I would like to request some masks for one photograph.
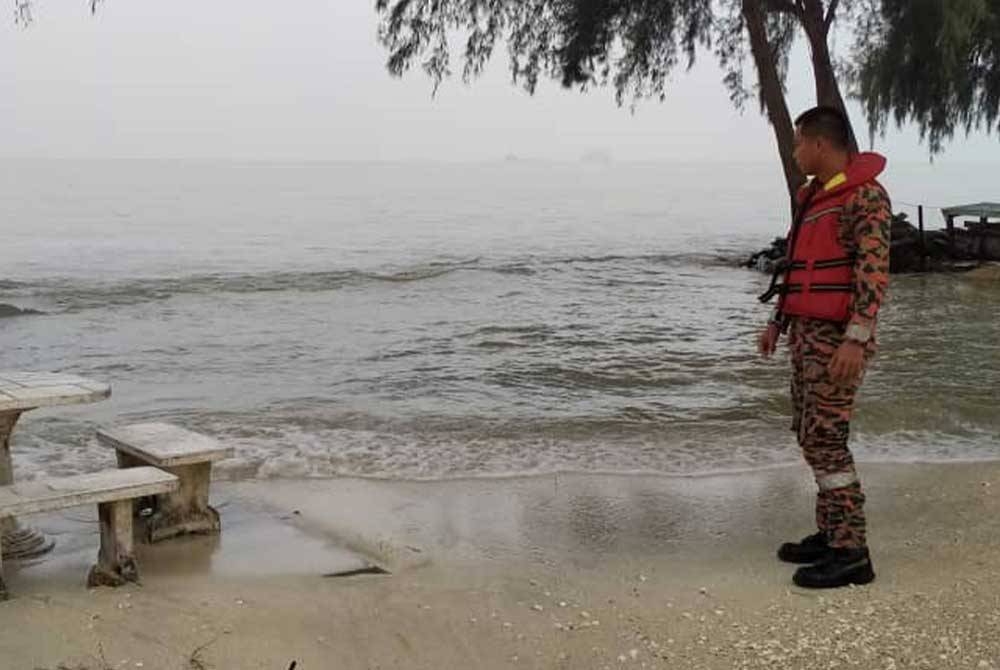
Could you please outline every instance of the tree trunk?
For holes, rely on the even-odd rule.
[[[817,104],[833,107],[842,111],[848,120],[850,147],[851,152],[858,152],[856,136],[837,79],[828,44],[829,27],[824,14],[824,4],[822,0],[805,0],[805,11],[798,16],[810,45],[813,70],[815,83]]]
[[[765,19],[766,14],[760,0],[743,0],[742,13],[746,23],[762,96],[762,100],[775,136],[791,203],[793,208],[797,191],[805,181],[805,177],[799,169],[794,159],[794,130],[777,67],[775,54],[768,40]]]

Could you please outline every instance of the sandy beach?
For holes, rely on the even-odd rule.
[[[219,482],[215,496],[225,524],[222,538],[188,538],[141,549],[142,586],[88,591],[82,582],[97,543],[89,509],[30,520],[58,538],[57,550],[34,564],[7,566],[12,599],[0,605],[0,665],[4,670],[137,668],[156,669],[315,669],[458,668],[1000,668],[1000,463],[932,465],[867,465],[862,470],[869,493],[871,541],[878,580],[867,587],[814,593],[791,586],[792,567],[774,559],[775,545],[810,531],[811,484],[803,467],[691,478],[585,475],[428,482],[354,480]],[[392,573],[328,576],[374,563]]]
[[[0,670],[1000,670],[1000,2],[347,0],[282,4],[14,0],[0,38]],[[822,557],[811,571],[778,559]]]

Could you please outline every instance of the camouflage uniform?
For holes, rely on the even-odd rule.
[[[830,321],[800,317],[789,317],[787,324],[793,371],[791,386],[793,406],[793,426],[805,459],[812,469],[819,489],[816,504],[816,523],[832,547],[855,548],[866,546],[865,498],[848,444],[849,426],[861,378],[847,384],[839,384],[831,379],[829,365],[834,353],[844,340],[845,325]],[[851,322],[872,328],[872,338],[866,346],[866,365],[878,349],[874,335],[875,318],[888,283],[891,210],[887,194],[877,183],[869,182],[858,187],[847,201],[840,216],[840,242],[854,259]]]

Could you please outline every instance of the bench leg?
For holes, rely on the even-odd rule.
[[[2,533],[0,533],[0,601],[8,600],[9,595],[4,581],[3,560],[3,545]]]
[[[221,522],[218,512],[209,505],[209,492],[212,464],[208,462],[196,464],[162,468],[179,478],[179,489],[175,492],[157,496],[157,511],[146,521],[146,533],[148,541],[152,543],[185,534],[214,534],[221,531]]]
[[[120,469],[149,466],[151,464],[137,458],[126,452],[120,450],[116,450],[116,455],[118,467]],[[156,508],[156,496],[146,496],[135,499],[133,507],[133,517],[139,518],[144,511]],[[141,520],[136,526],[136,532],[143,533],[143,523]]]
[[[129,582],[138,582],[138,572],[134,555],[133,530],[133,506],[132,499],[99,504],[100,536],[100,547],[97,564],[91,569],[88,579],[88,587],[107,586],[117,587]]]

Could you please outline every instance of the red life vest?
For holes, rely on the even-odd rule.
[[[840,242],[842,214],[845,206],[858,187],[869,182],[881,188],[875,178],[885,168],[885,157],[872,153],[862,153],[854,157],[845,172],[846,180],[829,190],[819,189],[808,202],[806,211],[789,237],[795,243],[789,254],[785,284],[781,288],[780,310],[782,314],[843,322],[849,321],[854,288],[854,258]],[[808,186],[799,192],[800,207],[807,198]]]

